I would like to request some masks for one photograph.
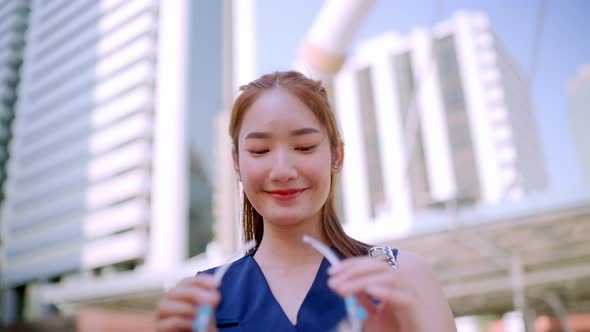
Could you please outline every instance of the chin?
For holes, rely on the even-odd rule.
[[[296,225],[302,223],[306,220],[310,219],[312,217],[310,216],[305,216],[294,214],[280,214],[275,215],[271,215],[266,219],[273,224],[278,225]]]

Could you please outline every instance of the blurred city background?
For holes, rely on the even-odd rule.
[[[460,331],[590,331],[590,20],[590,0],[463,1],[459,0],[299,0],[0,0],[0,266],[2,323],[7,331],[150,331],[157,300],[180,279],[219,264],[240,244],[239,187],[233,174],[227,124],[230,109],[239,87],[264,73],[295,68],[326,83],[345,139],[345,161],[338,191],[338,204],[346,232],[363,241],[411,250],[423,255],[431,264],[452,307]]]

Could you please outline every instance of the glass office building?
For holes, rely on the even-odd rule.
[[[452,204],[458,207],[495,204],[507,200],[517,200],[528,193],[541,191],[546,187],[547,179],[540,142],[531,104],[528,83],[494,34],[487,17],[481,13],[458,12],[453,17],[430,28],[416,29],[405,37],[395,33],[387,33],[361,43],[336,78],[334,91],[336,108],[345,136],[347,159],[343,172],[343,194],[347,228],[355,235],[366,236],[366,223],[372,223],[376,237],[409,234],[414,216],[425,211],[440,209]]]
[[[217,1],[165,1],[151,0],[129,1],[33,1],[0,1],[0,90],[1,94],[0,165],[11,155],[5,170],[0,171],[2,178],[7,173],[2,221],[2,274],[4,319],[8,321],[36,317],[22,310],[31,303],[41,303],[32,290],[77,279],[94,278],[111,273],[145,270],[153,274],[161,273],[202,252],[213,237],[212,227],[213,129],[215,114],[221,110],[222,3]],[[5,148],[9,124],[12,129],[12,141],[8,152]],[[42,316],[45,308],[35,311]]]

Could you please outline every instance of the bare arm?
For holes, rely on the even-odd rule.
[[[456,331],[456,327],[451,309],[428,263],[421,257],[411,252],[404,251],[400,251],[398,260],[399,264],[399,271],[411,285],[415,292],[416,304],[416,321],[419,327],[417,331],[434,331],[449,332]],[[407,322],[402,322],[402,326],[407,324]],[[403,327],[401,331],[407,331]]]

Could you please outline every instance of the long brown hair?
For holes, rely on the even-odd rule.
[[[332,152],[338,151],[343,145],[342,139],[337,127],[336,119],[331,109],[327,93],[320,81],[313,80],[296,71],[287,71],[285,72],[276,72],[265,75],[246,85],[240,87],[241,93],[235,101],[230,118],[229,133],[232,139],[234,152],[236,157],[238,153],[238,136],[245,113],[263,92],[277,88],[285,89],[300,100],[311,110],[322,125],[326,128]],[[335,198],[335,190],[337,177],[335,173],[331,173],[331,182],[329,194],[327,200],[322,208],[322,215],[321,222],[324,235],[338,252],[345,257],[366,255],[369,246],[346,235],[337,216]],[[243,210],[242,223],[245,242],[254,239],[260,244],[263,234],[263,218],[255,209],[244,192],[243,197]]]

